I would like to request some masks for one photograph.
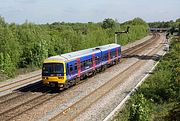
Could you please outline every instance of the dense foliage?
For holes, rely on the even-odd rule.
[[[165,55],[160,61],[160,62],[154,71],[153,75],[152,75],[142,84],[137,92],[133,95],[128,104],[124,109],[123,114],[120,114],[117,118],[117,120],[121,120],[126,121],[128,120],[133,121],[138,119],[142,119],[158,121],[179,121],[180,119],[180,87],[179,89],[180,83],[180,40],[175,39],[177,40],[172,41],[170,48],[170,52]],[[138,105],[141,109],[137,109]]]
[[[149,115],[149,108],[147,100],[146,100],[142,94],[138,94],[134,99],[132,104],[130,108],[130,112],[129,119],[127,120],[132,121],[148,121]]]
[[[175,21],[172,20],[168,21],[164,22],[166,21],[158,22],[152,22],[148,23],[151,28],[164,28],[173,27],[178,28],[180,23],[180,18]]]
[[[109,18],[104,20],[103,22],[97,23],[91,23],[93,22],[85,23],[73,23],[57,22],[50,24],[41,24],[39,25],[31,23],[25,22],[24,24],[20,25],[13,23],[10,24],[6,23],[4,19],[0,16],[0,75],[3,73],[10,77],[14,75],[15,70],[19,68],[25,68],[29,66],[41,67],[42,61],[46,58],[50,56],[56,55],[69,52],[105,44],[112,43],[114,42],[114,31],[121,31],[125,29],[129,25],[131,30],[128,35],[123,35],[117,40],[121,40],[118,43],[123,45],[146,36],[148,33],[148,26],[141,18],[136,18],[132,20],[125,23],[121,24],[114,20]]]

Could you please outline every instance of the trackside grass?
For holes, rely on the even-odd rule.
[[[160,62],[155,69],[152,75],[147,78],[146,80],[133,95],[131,98],[123,108],[123,109],[114,119],[114,121],[179,121],[180,119],[180,38],[176,39],[171,40],[170,50],[165,56],[161,58]]]

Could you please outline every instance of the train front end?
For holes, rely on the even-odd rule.
[[[66,67],[64,62],[62,61],[53,61],[55,60],[51,61],[49,60],[47,61],[45,60],[43,64],[42,71],[42,80],[44,85],[57,88],[63,88],[66,80]]]

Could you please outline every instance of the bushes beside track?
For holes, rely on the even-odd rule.
[[[114,31],[120,31],[125,30],[127,26],[130,26],[130,31],[128,35],[125,34],[118,38],[118,44],[124,45],[135,40],[142,38],[148,34],[148,25],[141,19],[139,17],[121,24],[116,21],[112,19],[106,19],[102,22],[98,23],[94,23],[90,22],[86,23],[73,23],[57,22],[50,24],[37,24],[26,22],[20,25],[13,23],[10,24],[6,23],[4,19],[0,16],[0,76],[0,80],[5,80],[1,77],[12,77],[16,75],[16,71],[22,68],[36,68],[41,67],[42,61],[46,58],[50,56],[56,55],[78,50],[96,46],[101,45],[112,43],[114,42]]]
[[[139,88],[134,94],[128,102],[127,104],[114,120],[123,121],[172,121],[176,121],[180,120],[180,37],[178,41],[178,39],[172,41],[170,48],[170,52],[168,52],[165,56],[161,58],[160,63],[159,63],[151,76],[147,78],[147,79]]]

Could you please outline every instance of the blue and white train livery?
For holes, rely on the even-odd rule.
[[[91,75],[93,75],[100,71],[104,70],[109,66],[115,64],[116,64],[120,61],[121,55],[121,46],[117,44],[107,44],[109,45],[98,46],[98,47],[86,49],[74,52],[72,52],[60,55],[50,57],[44,60],[43,66],[42,69],[42,78],[43,84],[48,85],[46,86],[56,87],[62,89],[68,88],[70,86],[76,84],[79,80]]]

